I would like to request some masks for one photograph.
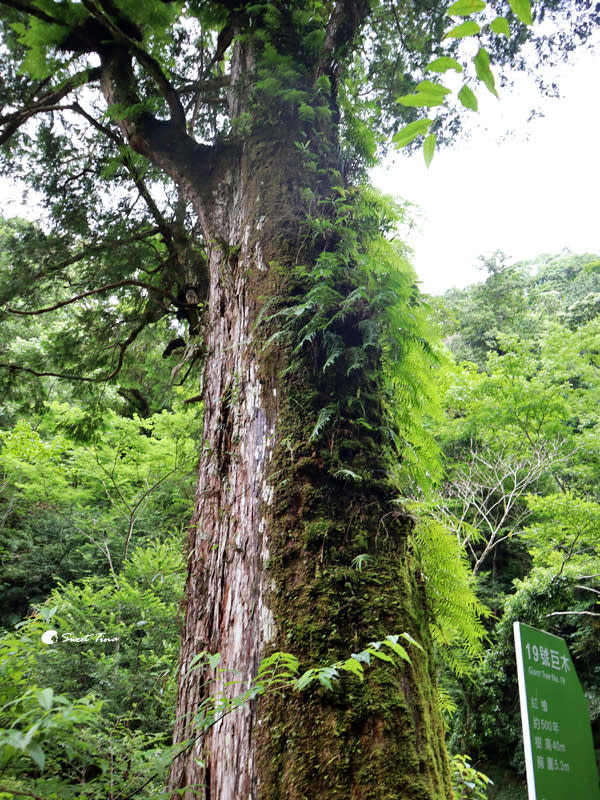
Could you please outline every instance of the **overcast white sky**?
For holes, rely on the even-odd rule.
[[[542,253],[558,253],[567,247],[574,252],[600,252],[600,146],[600,102],[597,88],[600,75],[600,54],[583,50],[572,64],[562,65],[556,76],[562,98],[541,100],[537,88],[521,76],[514,90],[500,90],[500,101],[484,90],[478,90],[480,113],[470,113],[474,127],[471,138],[436,154],[429,170],[425,167],[422,152],[400,158],[395,165],[377,171],[373,177],[380,188],[421,206],[420,233],[412,233],[408,242],[414,249],[413,263],[425,292],[438,294],[453,286],[461,287],[484,278],[476,268],[478,255],[501,249],[514,260],[530,259]],[[544,117],[527,123],[530,111],[536,104],[543,109]],[[508,130],[517,131],[506,138]]]

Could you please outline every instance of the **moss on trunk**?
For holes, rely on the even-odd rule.
[[[205,424],[197,507],[190,541],[187,597],[176,738],[192,737],[194,715],[210,689],[232,697],[249,687],[262,657],[278,649],[295,654],[304,667],[331,664],[390,634],[410,633],[425,649],[411,648],[411,664],[373,664],[363,684],[348,676],[333,692],[312,689],[303,695],[268,695],[221,720],[172,772],[172,789],[196,784],[184,797],[217,800],[319,800],[377,798],[444,800],[451,797],[419,566],[412,548],[411,521],[395,501],[389,410],[381,343],[365,344],[364,328],[376,315],[360,282],[368,278],[359,267],[363,220],[355,218],[351,198],[330,154],[336,149],[318,144],[325,158],[313,162],[308,176],[305,150],[296,146],[299,131],[292,125],[278,139],[250,137],[238,158],[214,169],[212,222],[209,295],[203,389]],[[221,652],[223,672],[189,672],[196,652]],[[309,297],[322,291],[344,304],[348,298],[359,298],[339,315]],[[367,554],[370,560],[361,571],[352,566],[354,558]]]
[[[411,664],[377,662],[367,669],[364,683],[348,675],[332,692],[312,686],[298,697],[268,695],[260,708],[259,774],[260,800],[301,800],[345,798],[417,799],[451,798],[443,739],[443,727],[438,709],[423,587],[419,582],[419,564],[412,547],[411,520],[395,501],[397,490],[388,477],[390,452],[382,438],[385,414],[383,377],[377,353],[362,372],[355,372],[351,380],[343,374],[324,376],[314,348],[291,378],[281,383],[276,453],[270,471],[270,483],[275,487],[268,568],[271,589],[268,601],[274,616],[277,637],[269,647],[294,653],[304,667],[333,664],[389,634],[408,633],[423,645],[424,652],[410,647]],[[369,399],[361,404],[359,412],[342,414],[318,441],[310,441],[316,418],[333,382],[340,407],[354,408],[343,400],[355,396],[360,387]],[[353,566],[353,560],[364,553],[370,556],[361,570]],[[343,469],[348,464],[363,479],[357,481]]]

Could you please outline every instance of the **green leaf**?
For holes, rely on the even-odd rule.
[[[300,691],[305,688],[314,680],[315,676],[315,669],[309,669],[300,676],[294,683],[294,688]]]
[[[381,652],[382,651],[373,650],[372,652],[373,656],[380,660],[387,662],[394,663],[395,663],[393,657],[385,653]]]
[[[405,106],[416,107],[429,107],[443,105],[446,95],[450,94],[451,90],[441,84],[433,82],[425,79],[416,86],[416,94],[408,95],[398,98],[398,102]]]
[[[361,663],[354,658],[350,657],[344,662],[340,665],[343,670],[351,672],[362,680],[364,676],[363,675],[364,669]]]
[[[420,643],[419,641],[418,641],[408,633],[404,632],[400,635],[423,652],[425,652],[423,647]]]
[[[436,140],[436,134],[432,133],[427,136],[424,142],[423,148],[425,163],[427,167],[429,167],[433,158],[435,150]]]
[[[429,92],[420,92],[410,95],[406,95],[398,98],[398,102],[403,105],[409,107],[415,107],[419,108],[424,107],[433,107],[442,105],[445,101],[445,97],[439,93]]]
[[[488,52],[484,48],[480,48],[473,60],[474,62],[478,79],[484,83],[491,93],[498,97],[495,86],[495,82],[493,74],[490,68],[490,57]]]
[[[423,92],[428,93],[437,94],[441,96],[445,96],[451,93],[451,90],[443,85],[429,80],[424,80],[419,83],[416,87],[417,92]]]
[[[411,660],[405,648],[396,641],[393,641],[393,637],[388,636],[383,643],[389,647],[401,658],[406,661],[410,663]]]
[[[333,691],[333,685],[329,677],[320,673],[319,672],[318,678],[320,683],[324,686],[330,691]]]
[[[431,119],[423,119],[421,120],[417,120],[406,125],[392,138],[397,148],[403,147],[415,140],[420,135],[426,133],[433,122]]]
[[[45,606],[41,608],[40,612],[42,617],[47,624],[49,624],[52,618],[58,610],[58,606],[54,605],[51,609]]]
[[[221,654],[217,652],[213,654],[207,654],[207,658],[210,668],[215,669],[221,661]]]
[[[45,763],[45,756],[43,750],[38,742],[32,741],[27,747],[27,752],[35,762],[41,771],[45,770],[44,769]]]
[[[370,653],[367,649],[357,654],[353,653],[351,656],[351,658],[359,662],[368,664],[369,666],[371,659]]]
[[[363,477],[349,469],[346,468],[338,470],[334,473],[334,477],[338,477],[347,478],[359,482],[363,480]]]
[[[361,571],[366,564],[374,560],[374,556],[364,553],[366,554],[359,554],[352,560],[351,565],[354,569]]]
[[[493,32],[499,35],[504,35],[510,38],[510,29],[509,24],[506,18],[500,16],[495,19],[490,23],[490,27]]]
[[[522,23],[526,25],[531,25],[533,21],[530,0],[509,0],[509,4],[513,12]]]
[[[298,109],[298,115],[300,120],[309,122],[314,121],[315,117],[315,112],[313,108],[305,102],[301,102]]]
[[[478,111],[478,102],[476,96],[468,86],[464,85],[461,89],[458,94],[458,98],[464,107],[474,111]]]
[[[26,747],[25,738],[21,731],[17,730],[4,730],[0,732],[0,745],[7,746],[24,751]]]
[[[469,20],[451,29],[442,39],[453,38],[463,38],[479,34],[481,30],[479,24],[474,21]]]
[[[479,12],[486,8],[486,2],[483,0],[456,0],[447,10],[447,14],[451,16],[470,16],[471,14]]]
[[[338,673],[336,668],[333,666],[331,667],[324,667],[318,670],[317,677],[320,683],[324,686],[330,691],[333,691],[333,686],[332,679],[338,678]]]
[[[24,745],[27,747],[37,732],[41,724],[42,723],[38,722],[33,725],[27,732],[24,737]]]
[[[462,73],[463,69],[462,65],[459,62],[452,58],[447,56],[443,56],[435,59],[426,66],[426,71],[431,71],[439,73],[443,73],[453,68],[458,73]]]
[[[35,695],[37,700],[39,704],[44,710],[48,711],[52,708],[53,702],[54,692],[52,688],[47,688],[42,690],[37,688],[35,691]]]

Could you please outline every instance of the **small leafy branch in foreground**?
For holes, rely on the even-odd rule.
[[[340,680],[343,673],[348,672],[363,680],[365,668],[378,660],[390,663],[396,663],[395,656],[410,663],[410,656],[400,642],[402,638],[422,651],[422,647],[408,632],[397,635],[389,635],[382,641],[371,642],[364,650],[332,665],[310,668],[299,675],[300,666],[298,658],[292,654],[278,651],[262,660],[256,677],[248,690],[231,698],[222,695],[207,698],[201,705],[197,717],[197,724],[203,733],[223,716],[270,690],[283,690],[302,691],[315,681],[330,691],[334,691],[334,683]],[[213,670],[217,669],[221,659],[220,653],[212,654],[201,652],[193,659],[190,670],[208,667]],[[235,680],[225,684],[225,688],[236,684]]]
[[[486,800],[488,786],[493,784],[493,781],[483,773],[475,769],[471,764],[469,756],[457,754],[452,757],[451,765],[452,773],[452,783],[456,798],[456,800]]]
[[[462,22],[456,24],[445,34],[444,39],[453,41],[482,36],[490,32],[498,36],[511,37],[509,21],[505,16],[496,16],[488,22],[489,11],[487,3],[482,0],[456,0],[446,12],[449,17],[463,18]],[[423,149],[426,166],[430,165],[435,151],[437,136],[434,131],[440,119],[439,117],[418,119],[406,125],[393,137],[398,150],[424,135]],[[435,79],[426,79],[417,84],[415,93],[399,97],[398,102],[403,106],[417,108],[447,108],[447,101],[453,93],[451,89]],[[487,49],[481,44],[472,59],[476,77],[497,98],[494,75],[491,68],[491,57]],[[425,69],[425,73],[443,74],[452,70],[460,75],[465,73],[465,65],[451,56],[441,56],[430,62]],[[510,9],[522,24],[531,25],[533,21],[530,0],[509,0]],[[465,109],[478,111],[478,101],[466,78],[457,93],[458,100]]]
[[[408,632],[397,635],[387,635],[383,641],[371,642],[364,650],[329,666],[309,668],[299,676],[299,659],[292,654],[278,651],[263,659],[260,664],[257,675],[249,689],[230,698],[223,693],[208,697],[200,704],[195,720],[196,734],[193,738],[163,751],[160,769],[164,768],[164,758],[176,759],[203,737],[221,719],[252,700],[270,691],[302,691],[316,681],[327,690],[333,691],[335,683],[340,680],[344,672],[348,672],[362,680],[364,679],[364,668],[378,661],[396,664],[395,656],[410,663],[410,656],[399,640],[403,639],[422,651],[422,647]],[[210,684],[217,670],[227,671],[227,667],[220,667],[221,654],[202,651],[192,659],[188,672],[210,670],[213,676],[207,679],[205,686]],[[126,796],[126,800],[138,794],[149,780]],[[234,680],[224,683],[225,691],[238,683]]]

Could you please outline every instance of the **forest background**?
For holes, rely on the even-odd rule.
[[[600,737],[598,525],[600,521],[598,427],[600,344],[600,259],[592,255],[544,256],[534,262],[511,264],[501,252],[480,264],[488,276],[483,283],[428,299],[438,332],[440,364],[435,377],[442,409],[428,424],[439,449],[439,477],[425,493],[408,480],[404,498],[418,519],[419,542],[426,565],[432,629],[436,643],[440,688],[459,797],[526,798],[512,627],[517,619],[566,638],[589,703],[596,748]],[[139,342],[118,387],[94,391],[53,378],[20,380],[2,411],[2,540],[1,591],[4,784],[7,798],[17,788],[44,797],[75,783],[77,797],[104,797],[110,784],[115,797],[128,796],[151,768],[155,793],[160,791],[169,757],[179,633],[177,618],[185,578],[182,545],[186,517],[191,513],[199,422],[184,385],[164,392],[165,359],[153,342]],[[15,355],[56,347],[60,329],[35,320],[4,339]],[[4,220],[1,249],[6,260],[23,239],[42,235],[30,221]],[[39,636],[49,628],[90,639],[43,647]],[[26,719],[37,719],[36,735],[16,740]],[[488,785],[467,769],[464,754],[495,783]],[[354,560],[356,570],[369,569],[369,555]],[[61,324],[69,328],[69,309]]]

